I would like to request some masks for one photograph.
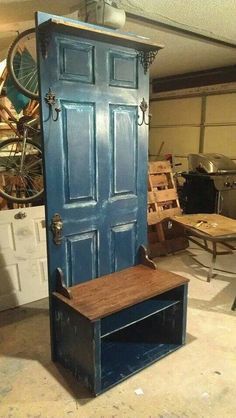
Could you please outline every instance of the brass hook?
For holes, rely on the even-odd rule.
[[[60,114],[61,110],[62,109],[55,107],[56,116],[54,119],[53,114],[53,107],[52,110],[52,117],[53,121],[57,122],[55,121],[57,121],[59,117],[59,112]]]
[[[55,93],[51,91],[51,88],[49,88],[49,90],[45,97],[45,99],[46,103],[50,106],[50,110],[52,117],[53,121],[57,121],[59,117],[59,112],[60,114],[61,110],[60,108],[55,106],[58,101],[56,98],[56,97]],[[53,115],[54,109],[56,113],[56,116]]]
[[[138,123],[139,126],[142,126],[144,124],[148,126],[149,126],[151,121],[152,115],[150,114],[148,114],[148,123],[145,118],[145,114],[148,108],[148,105],[144,98],[143,99],[140,104],[139,107],[142,112],[142,119],[141,123]]]

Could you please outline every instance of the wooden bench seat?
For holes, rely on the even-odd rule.
[[[77,285],[69,288],[72,298],[69,299],[59,293],[54,292],[54,296],[62,300],[91,321],[102,318],[145,300],[187,283],[188,279],[167,271],[159,270],[153,270],[146,266],[142,265],[137,265],[118,272],[101,277],[82,284]]]

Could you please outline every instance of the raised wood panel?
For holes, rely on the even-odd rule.
[[[68,274],[68,278],[70,285],[74,285],[97,277],[98,273],[98,240],[97,231],[91,231],[71,236],[73,237],[67,237],[66,242],[66,255],[68,262],[69,269]]]
[[[113,266],[112,271],[118,271],[128,267],[129,266],[135,264],[136,244],[136,223],[130,223],[113,227],[111,231],[111,249],[113,253]]]
[[[3,250],[9,249],[14,250],[15,248],[15,243],[13,231],[13,227],[12,223],[5,223],[1,224],[0,225],[0,252]]]
[[[96,199],[96,176],[95,135],[95,112],[93,103],[69,103],[63,102],[62,110],[64,123],[63,142],[64,144],[63,149],[66,169],[64,185],[65,195],[65,202],[80,201],[90,201]]]
[[[45,220],[39,219],[35,220],[34,219],[34,223],[35,231],[36,241],[39,243],[45,243],[46,241],[46,227]]]
[[[5,266],[0,268],[0,295],[3,296],[10,295],[21,291],[20,279],[18,266],[19,265],[15,264],[13,265]]]
[[[137,106],[122,106],[110,105],[110,124],[111,128],[110,139],[110,145],[112,150],[112,154],[113,162],[112,160],[113,173],[111,187],[111,195],[113,196],[125,194],[137,194]]]
[[[42,283],[47,282],[48,282],[48,273],[47,262],[47,258],[43,258],[38,261],[39,267],[39,272],[40,272],[39,276],[41,280]]]
[[[94,73],[94,48],[92,45],[84,43],[74,41],[70,39],[70,41],[59,41],[60,73],[60,78],[69,81],[77,81],[90,84],[94,82],[95,78]]]
[[[136,89],[138,85],[138,80],[137,71],[138,67],[137,54],[130,54],[122,52],[119,53],[111,51],[109,54],[109,65],[110,69],[109,73],[110,79],[110,84],[111,86],[131,88]]]

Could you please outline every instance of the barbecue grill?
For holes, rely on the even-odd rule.
[[[183,200],[185,203],[185,213],[217,213],[236,219],[236,164],[229,158],[221,154],[212,153],[204,154],[189,154],[188,160],[189,164],[189,173],[181,173],[185,179],[185,183],[183,187]]]

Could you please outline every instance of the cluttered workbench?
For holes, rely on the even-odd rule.
[[[228,218],[218,214],[192,214],[190,215],[176,215],[172,217],[172,220],[184,226],[188,239],[212,254],[212,260],[211,265],[208,271],[207,280],[209,283],[212,278],[217,255],[223,255],[236,250],[236,247],[229,242],[236,241],[236,220],[234,219]],[[227,251],[217,251],[217,244],[220,244],[227,248]],[[211,243],[211,246],[208,244]]]

